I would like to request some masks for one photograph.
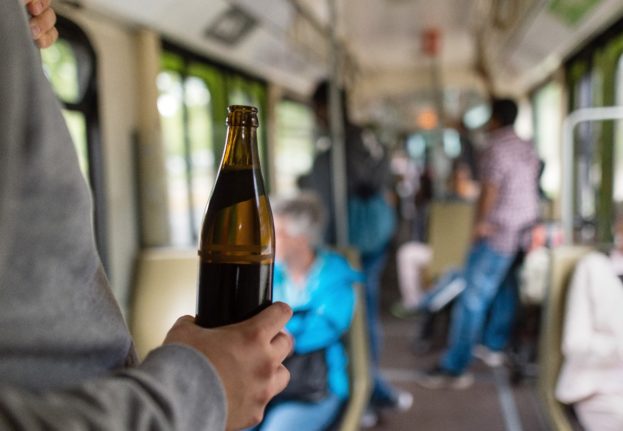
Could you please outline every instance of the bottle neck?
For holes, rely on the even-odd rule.
[[[257,137],[257,128],[252,126],[228,126],[226,143],[221,164],[221,168],[253,168],[260,169],[258,152]]]

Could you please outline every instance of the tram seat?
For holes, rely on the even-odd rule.
[[[350,396],[340,416],[337,424],[332,427],[329,431],[356,431],[360,429],[360,422],[369,400],[370,396],[372,381],[370,373],[370,367],[366,311],[363,285],[357,283],[355,287],[357,296],[355,312],[352,323],[346,338],[346,347],[349,359]],[[339,250],[349,261],[354,268],[361,268],[358,252],[351,248]]]
[[[558,401],[555,397],[555,390],[563,359],[561,348],[565,306],[569,282],[576,264],[581,258],[591,250],[589,247],[579,246],[566,246],[552,249],[550,276],[550,283],[543,309],[539,349],[539,372],[538,383],[540,394],[543,399],[545,408],[544,412],[552,429],[559,431],[571,431],[577,429],[566,406]]]
[[[432,286],[450,270],[462,268],[470,245],[475,207],[474,203],[458,200],[436,200],[431,203],[428,218],[428,243],[432,251],[432,257],[431,261],[425,270],[424,279],[425,285]],[[419,354],[427,353],[432,346],[432,342],[439,326],[442,332],[446,332],[449,315],[448,304],[454,299],[455,295],[441,295],[443,302],[434,310],[427,310],[423,315],[417,335],[413,342],[413,351]],[[441,317],[443,325],[437,325]]]
[[[462,267],[466,255],[471,242],[471,237],[475,207],[474,203],[458,200],[439,200],[431,202],[428,226],[428,242],[433,252],[431,261],[427,269],[427,278],[429,282],[436,279],[449,269]]]
[[[198,258],[196,250],[157,248],[143,251],[138,259],[135,280],[135,287],[133,301],[131,305],[130,325],[138,353],[142,358],[151,350],[161,345],[166,334],[178,317],[186,314],[195,315],[198,266]]]
[[[163,249],[145,250],[139,258],[135,280],[135,291],[130,318],[130,325],[139,355],[143,358],[151,350],[161,345],[166,334],[177,318],[185,314],[195,315],[198,262],[196,250]],[[368,349],[368,341],[365,314],[365,304],[362,285],[356,285],[357,305],[351,327],[346,336],[346,346],[349,357],[349,370],[351,385],[350,397],[336,424],[332,426],[331,431],[358,431],[361,417],[368,403],[371,385]],[[351,249],[341,250],[355,268],[360,266],[357,252]]]

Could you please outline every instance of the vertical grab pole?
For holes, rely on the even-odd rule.
[[[339,89],[341,52],[337,37],[338,14],[337,9],[337,0],[328,0],[330,15],[330,43],[331,73],[329,97],[329,120],[331,136],[331,161],[333,184],[333,200],[335,212],[336,245],[342,248],[348,246],[348,225],[347,202],[345,138],[343,101]]]

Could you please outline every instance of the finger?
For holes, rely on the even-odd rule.
[[[249,324],[256,325],[260,328],[263,328],[269,336],[271,340],[275,335],[281,331],[292,315],[292,310],[288,305],[282,302],[276,302],[249,320]]]
[[[57,40],[59,36],[58,32],[56,28],[52,28],[52,29],[35,41],[38,47],[42,49],[50,47]]]
[[[276,395],[284,390],[289,382],[290,378],[290,373],[285,366],[281,365],[277,371],[274,376],[274,382],[276,391],[274,395]]]
[[[27,9],[31,16],[37,16],[46,10],[50,8],[50,0],[27,0]]]
[[[282,331],[276,335],[271,342],[271,346],[274,348],[275,354],[280,363],[289,355],[292,349],[293,344],[292,339],[289,335]]]
[[[193,316],[187,315],[181,316],[183,317],[178,318],[174,324],[174,326],[189,324],[195,324],[195,319]]]
[[[56,22],[56,15],[53,9],[47,9],[39,15],[31,18],[30,23],[30,28],[34,39],[36,40],[53,29]]]

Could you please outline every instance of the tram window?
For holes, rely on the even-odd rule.
[[[594,239],[595,232],[594,225],[583,223],[594,220],[596,213],[596,190],[598,186],[597,182],[600,177],[599,166],[597,162],[595,146],[598,124],[591,122],[583,122],[576,128],[576,159],[575,163],[576,175],[576,210],[583,222],[581,235],[582,241],[590,241]],[[586,72],[578,81],[574,90],[574,109],[594,106],[595,72]]]
[[[186,133],[184,121],[184,87],[182,77],[175,73],[165,71],[158,74],[157,83],[159,92],[158,103],[158,108],[161,118],[162,135],[165,153],[165,161],[167,177],[169,212],[169,220],[171,236],[170,241],[172,245],[188,245],[192,237],[192,226],[189,212],[190,204],[189,182],[190,176],[190,170],[187,162]]]
[[[545,162],[545,169],[541,177],[541,186],[543,190],[550,198],[554,198],[558,197],[560,186],[561,164],[560,130],[562,121],[562,101],[563,89],[561,84],[557,82],[551,82],[538,90],[535,94],[533,99],[534,105],[534,134],[535,142],[539,156]]]
[[[197,245],[202,217],[213,186],[225,139],[225,123],[227,104],[250,104],[263,108],[265,100],[265,84],[220,67],[197,55],[165,42],[165,50],[162,56],[162,68],[157,78],[158,92],[158,109],[160,114],[167,175],[169,223],[171,235],[169,243],[174,246],[185,247]],[[265,162],[264,129],[257,133],[261,160]],[[260,125],[262,120],[260,111]]]
[[[480,103],[471,107],[467,110],[463,116],[463,121],[467,128],[472,129],[477,129],[482,127],[486,124],[489,119],[491,115],[491,111],[490,107],[488,103]]]
[[[53,45],[47,49],[41,51],[44,70],[53,87],[55,92],[59,98],[65,102],[73,103],[77,102],[80,94],[79,87],[77,60],[70,42],[61,38]]]
[[[275,162],[276,176],[276,190],[280,193],[288,193],[296,190],[296,181],[299,176],[309,171],[311,168],[314,149],[313,140],[314,120],[311,108],[304,104],[287,100],[283,100],[278,103],[276,110],[277,123],[276,148],[275,152],[276,158]]]
[[[412,134],[407,138],[406,143],[407,152],[412,159],[416,161],[419,165],[423,166],[426,162],[426,158],[427,142],[425,137],[420,133]]]
[[[453,159],[461,155],[461,141],[460,136],[458,131],[454,129],[444,129],[443,136],[443,144],[444,152],[448,158]]]

